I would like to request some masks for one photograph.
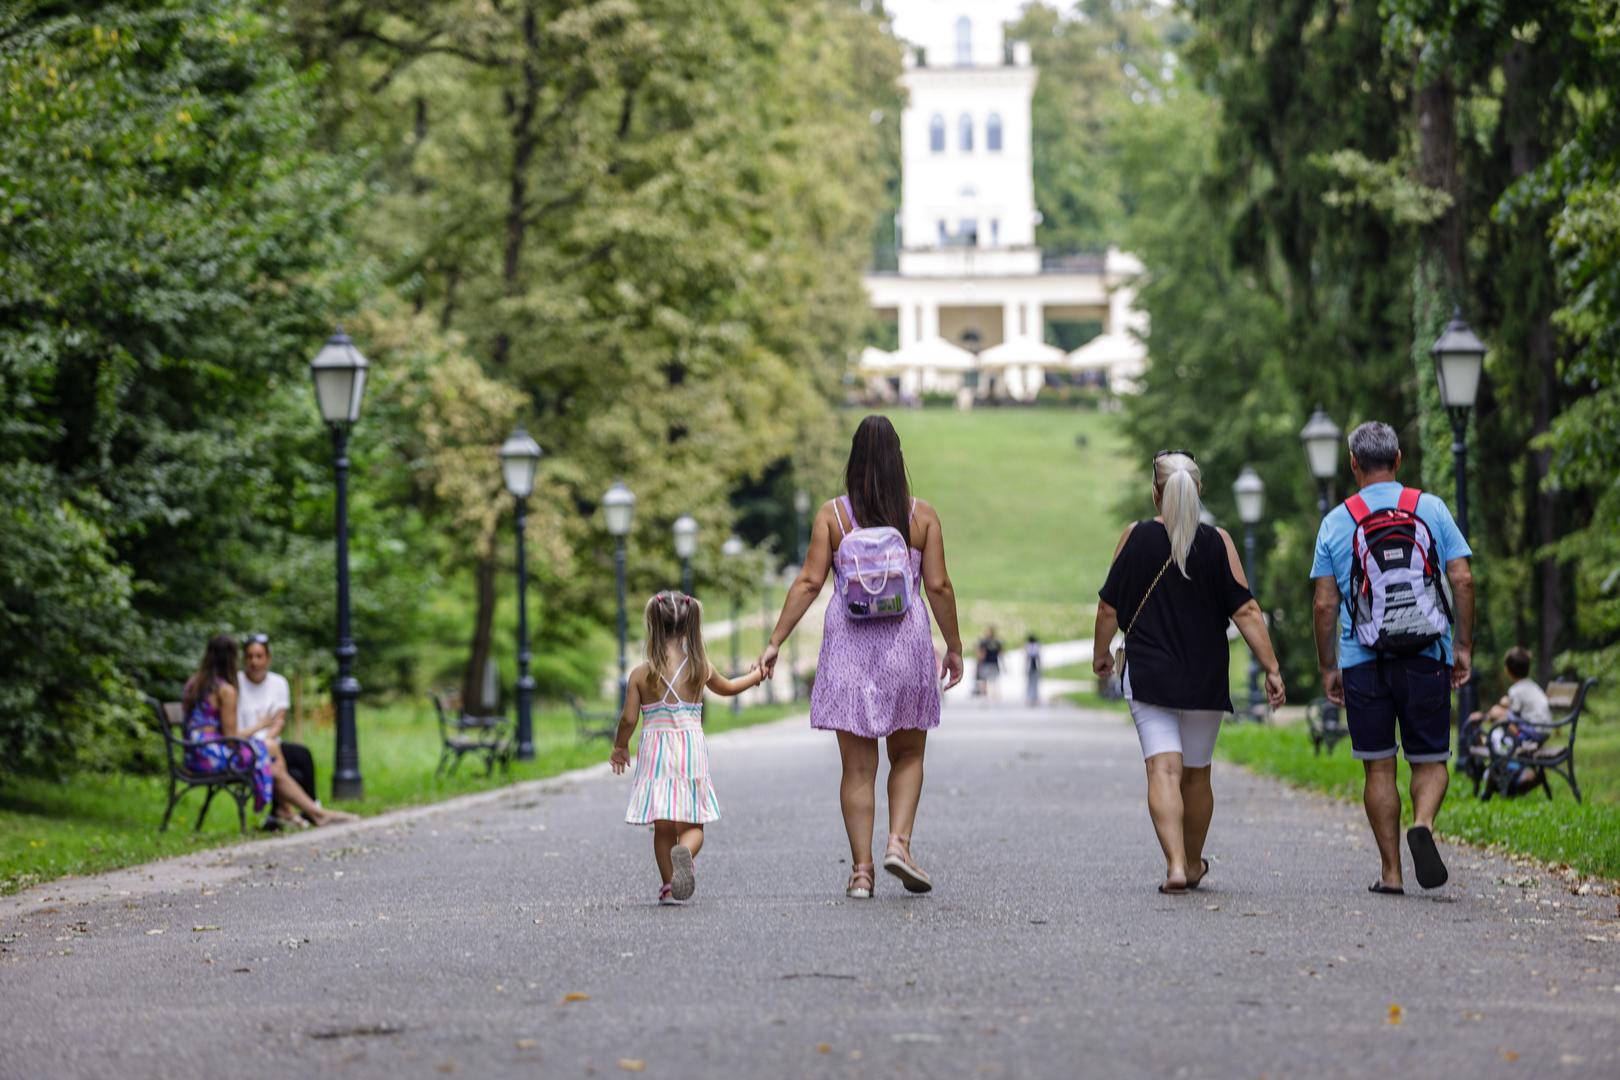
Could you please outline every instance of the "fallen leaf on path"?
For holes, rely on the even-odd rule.
[[[218,931],[222,928],[218,926],[212,925],[193,925],[192,932],[196,933]]]
[[[146,936],[154,936],[163,934],[166,930],[163,928],[154,928],[146,931]]]
[[[1609,940],[1607,937],[1598,935],[1585,935],[1585,940],[1592,942],[1606,942]]]
[[[240,968],[233,969],[233,973],[251,973],[252,968],[246,967],[238,967]]]
[[[1506,1062],[1511,1063],[1517,1061],[1520,1055],[1516,1052],[1510,1049],[1502,1048],[1499,1052],[1502,1059]]]
[[[1220,904],[1205,904],[1205,910],[1212,911],[1218,911],[1222,909]]]
[[[816,1052],[823,1054],[827,1054],[831,1052],[832,1048],[830,1044],[824,1043],[820,1043],[816,1045]]]
[[[536,1039],[530,1038],[526,1038],[516,1041],[516,1048],[522,1050],[527,1050],[535,1048],[538,1044]]]
[[[620,1059],[617,1066],[624,1071],[638,1073],[644,1071],[646,1067],[645,1061],[638,1059]]]
[[[590,995],[580,992],[570,992],[565,995],[562,1000],[566,1003],[575,1002],[583,1002],[591,1000]]]
[[[1402,1023],[1404,1015],[1404,1010],[1399,1004],[1390,1004],[1385,1022],[1390,1025],[1398,1026]]]

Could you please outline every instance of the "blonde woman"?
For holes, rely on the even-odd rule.
[[[1193,456],[1184,450],[1166,450],[1154,455],[1153,496],[1159,515],[1126,528],[1100,595],[1095,627],[1093,669],[1101,681],[1115,674],[1111,647],[1117,630],[1125,629],[1123,687],[1140,739],[1146,764],[1149,810],[1167,865],[1161,893],[1180,894],[1199,887],[1210,868],[1203,852],[1214,806],[1210,779],[1213,750],[1223,716],[1231,711],[1227,623],[1235,623],[1266,674],[1266,693],[1273,709],[1285,703],[1285,688],[1261,611],[1252,595],[1233,542],[1224,530],[1200,523],[1201,475]]]
[[[614,774],[623,774],[628,764],[628,745],[639,715],[643,728],[625,820],[634,825],[652,824],[654,856],[661,878],[659,904],[685,902],[695,891],[694,859],[703,845],[705,825],[720,818],[720,808],[709,776],[709,756],[702,728],[702,695],[705,688],[724,696],[734,696],[760,683],[764,677],[757,667],[738,680],[726,678],[710,666],[703,643],[701,605],[693,598],[678,592],[662,592],[649,599],[645,609],[647,659],[629,674],[624,707],[609,761]]]

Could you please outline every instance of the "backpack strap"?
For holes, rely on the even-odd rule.
[[[839,528],[841,541],[847,535],[847,531],[844,526],[842,507],[847,500],[847,496],[842,496],[834,500],[835,515]],[[852,508],[849,514],[852,530],[854,525],[854,518]]]
[[[1421,491],[1413,488],[1403,488],[1397,505],[1400,510],[1415,516],[1421,495]]]
[[[1361,495],[1358,493],[1346,499],[1344,505],[1356,525],[1360,525],[1372,512]]]
[[[915,518],[917,507],[917,499],[914,497],[911,502],[910,514],[908,516],[908,523]]]

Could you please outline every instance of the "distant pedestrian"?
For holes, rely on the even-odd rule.
[[[1130,525],[1122,535],[1100,597],[1095,627],[1093,669],[1101,683],[1116,675],[1111,647],[1123,613],[1126,645],[1122,684],[1140,739],[1147,773],[1149,810],[1167,865],[1160,893],[1179,894],[1198,887],[1211,868],[1203,853],[1213,809],[1211,774],[1213,751],[1224,714],[1232,712],[1227,624],[1234,621],[1265,673],[1266,693],[1273,709],[1285,703],[1285,688],[1261,610],[1252,595],[1233,542],[1224,530],[1200,522],[1201,476],[1194,458],[1184,451],[1160,451],[1153,460],[1153,498],[1160,516]]]
[[[982,695],[993,700],[999,699],[999,683],[1001,671],[1001,662],[1004,646],[996,634],[995,627],[987,627],[984,637],[977,642],[977,654],[976,675]]]
[[[694,860],[704,844],[704,825],[720,819],[720,809],[710,777],[708,749],[703,731],[702,695],[705,687],[722,696],[735,696],[763,681],[764,675],[757,667],[737,680],[724,677],[709,664],[703,640],[701,603],[683,593],[668,591],[653,596],[645,606],[646,660],[629,673],[625,701],[609,761],[613,772],[621,776],[628,766],[628,743],[640,716],[642,731],[625,821],[637,825],[653,824],[653,851],[661,879],[659,904],[683,902],[695,891]]]
[[[932,880],[912,859],[910,844],[922,783],[927,731],[939,725],[942,693],[962,680],[963,666],[954,591],[946,570],[941,521],[931,505],[911,497],[899,437],[888,418],[869,415],[855,431],[846,470],[846,495],[823,504],[816,517],[807,559],[787,598],[759,665],[769,674],[774,671],[779,649],[820,594],[830,569],[836,569],[835,598],[828,608],[811,701],[811,727],[836,731],[842,762],[840,800],[853,863],[845,895],[869,899],[875,886],[872,847],[879,738],[887,740],[889,831],[883,867],[913,893],[931,890]],[[928,615],[921,602],[924,591],[947,648],[943,661],[936,660]]]
[[[289,683],[285,677],[271,670],[271,646],[268,634],[254,633],[244,638],[242,647],[243,665],[238,675],[237,729],[240,737],[250,737],[267,745],[273,756],[279,756],[285,763],[290,777],[311,800],[319,804],[313,758],[305,745],[281,739],[291,704]],[[265,819],[265,828],[302,827],[307,821],[289,801],[278,800],[270,816]]]
[[[1039,689],[1041,670],[1041,646],[1036,635],[1030,634],[1027,639],[1024,651],[1026,664],[1026,703],[1033,707],[1040,703]]]
[[[1418,883],[1426,889],[1443,885],[1449,875],[1431,833],[1447,789],[1451,722],[1450,691],[1470,678],[1474,599],[1469,547],[1441,498],[1402,486],[1396,477],[1403,458],[1393,428],[1369,421],[1349,435],[1350,464],[1360,491],[1322,519],[1311,573],[1315,581],[1314,629],[1325,696],[1344,708],[1354,757],[1364,763],[1364,804],[1381,857],[1381,876],[1369,889],[1382,894],[1404,893],[1399,844],[1401,801],[1396,781],[1397,738],[1411,768],[1410,795],[1415,823],[1406,835]]]

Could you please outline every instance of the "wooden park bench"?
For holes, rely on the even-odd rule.
[[[1578,727],[1588,695],[1598,680],[1594,677],[1579,681],[1565,681],[1549,683],[1546,695],[1553,710],[1567,709],[1565,715],[1549,724],[1534,725],[1547,734],[1547,740],[1537,747],[1515,746],[1505,755],[1494,750],[1490,732],[1508,721],[1493,725],[1484,731],[1479,749],[1484,751],[1487,760],[1482,781],[1475,780],[1475,793],[1479,794],[1481,782],[1484,788],[1483,799],[1488,800],[1495,794],[1510,796],[1541,788],[1549,800],[1553,797],[1547,774],[1556,772],[1565,779],[1578,803],[1583,800],[1576,777],[1574,755]],[[1516,787],[1516,781],[1526,767],[1536,769],[1536,781],[1526,787]],[[1553,737],[1567,730],[1567,738],[1554,744]]]
[[[489,716],[469,714],[463,711],[459,693],[452,691],[429,693],[436,710],[441,741],[441,754],[434,775],[454,775],[463,757],[470,753],[482,757],[486,767],[486,777],[492,774],[497,763],[508,773],[515,746],[509,731],[507,718],[501,715]]]
[[[167,806],[159,830],[166,831],[173,811],[179,800],[193,788],[204,788],[208,792],[193,830],[200,830],[215,796],[223,790],[236,801],[241,832],[247,832],[246,806],[254,793],[252,769],[229,769],[211,772],[197,772],[188,767],[186,760],[187,743],[182,702],[161,702],[147,695],[146,701],[153,711],[158,728],[163,737],[168,761],[169,791]],[[216,741],[232,744],[246,744],[244,739],[221,736]]]
[[[597,738],[610,739],[615,737],[619,718],[618,714],[608,710],[596,710],[588,709],[577,695],[569,694],[568,700],[574,716],[576,742],[587,742]]]
[[[1342,708],[1325,697],[1318,697],[1308,704],[1306,714],[1308,731],[1315,754],[1319,756],[1325,747],[1330,756],[1337,741],[1347,738],[1349,733],[1344,721]]]

